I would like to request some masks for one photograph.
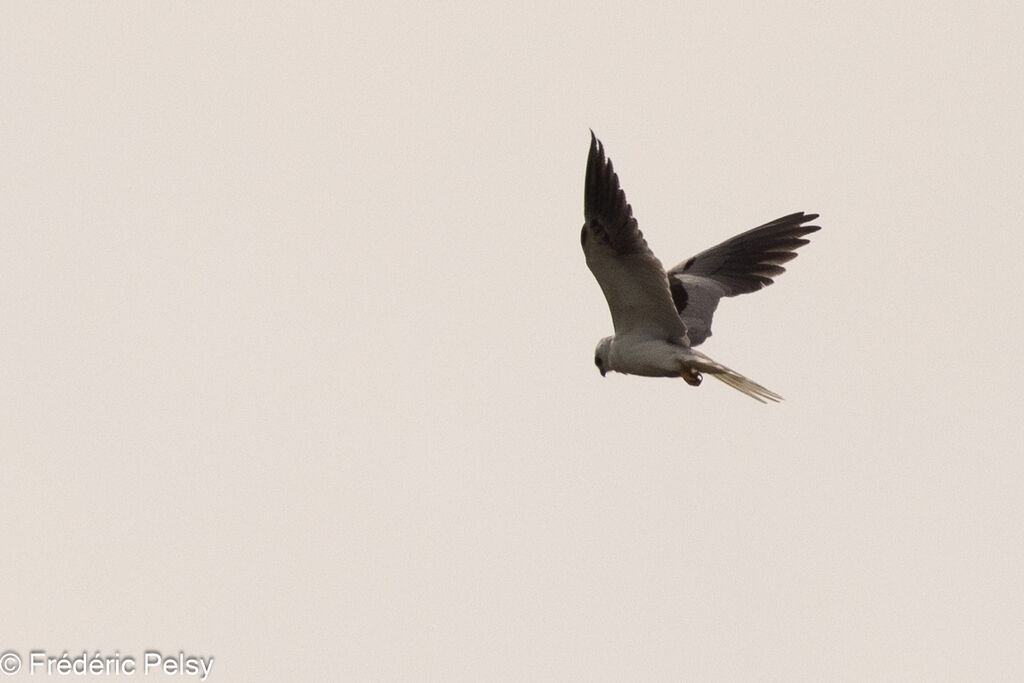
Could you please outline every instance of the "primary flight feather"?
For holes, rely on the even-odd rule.
[[[721,298],[755,291],[769,285],[786,270],[783,265],[797,256],[794,250],[808,243],[803,237],[821,228],[806,224],[817,218],[818,214],[793,213],[736,236],[690,258],[666,272],[646,243],[603,145],[592,132],[585,181],[584,224],[580,237],[587,264],[604,293],[612,318],[614,335],[600,340],[595,351],[595,363],[603,376],[610,371],[644,376],[681,377],[694,387],[701,383],[701,372],[707,373],[759,401],[780,401],[779,395],[693,349],[710,337],[712,317]]]

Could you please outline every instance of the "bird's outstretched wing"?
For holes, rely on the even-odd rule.
[[[667,274],[674,306],[688,331],[691,345],[696,346],[710,336],[713,315],[721,298],[756,291],[773,283],[773,279],[785,272],[783,264],[797,257],[795,250],[809,242],[804,236],[819,230],[819,226],[805,224],[818,218],[818,214],[807,214],[800,212],[782,217],[738,235],[700,253],[669,270]]]
[[[686,329],[674,306],[665,269],[649,248],[637,224],[610,160],[606,158],[602,144],[591,131],[592,138],[586,171],[585,188],[585,222],[581,234],[581,241],[587,264],[603,291],[609,307],[616,335],[644,334],[654,337],[681,339],[686,335]]]

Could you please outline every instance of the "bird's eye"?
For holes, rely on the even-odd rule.
[[[601,368],[603,364],[602,359],[599,357],[595,357],[595,361],[594,359],[595,365],[599,368]]]

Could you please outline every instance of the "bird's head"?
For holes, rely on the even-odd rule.
[[[599,341],[595,350],[594,361],[603,378],[610,369],[610,364],[609,362],[612,337],[609,336]]]

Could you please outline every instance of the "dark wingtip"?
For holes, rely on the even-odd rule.
[[[778,218],[764,225],[798,224],[802,224],[819,218],[819,214],[815,213],[807,213],[802,211],[789,214]]]
[[[806,224],[819,218],[819,214],[815,213],[796,212],[776,219],[747,232],[754,233],[765,229],[790,230],[794,236],[808,234],[819,231],[822,227],[815,225],[808,225]]]
[[[605,157],[602,144],[591,129],[591,140],[585,176],[585,215],[589,213],[597,199],[601,186],[607,182],[604,176],[610,171],[613,178],[615,174],[609,168],[606,172],[606,166],[611,166]],[[617,180],[614,189],[618,189]]]
[[[816,220],[819,218],[819,214],[815,213],[808,213],[810,214],[805,214],[801,222],[802,223],[808,223]],[[808,234],[819,231],[822,227],[815,225],[802,225],[803,228],[806,232],[803,234]]]
[[[799,219],[794,222],[799,225],[800,225],[805,235],[822,229],[820,226],[810,225],[804,225],[819,218],[819,214],[815,213],[809,213],[801,212],[792,216]]]
[[[596,136],[592,129],[590,129],[591,141],[588,162],[591,160],[603,160],[603,146],[600,140]]]

